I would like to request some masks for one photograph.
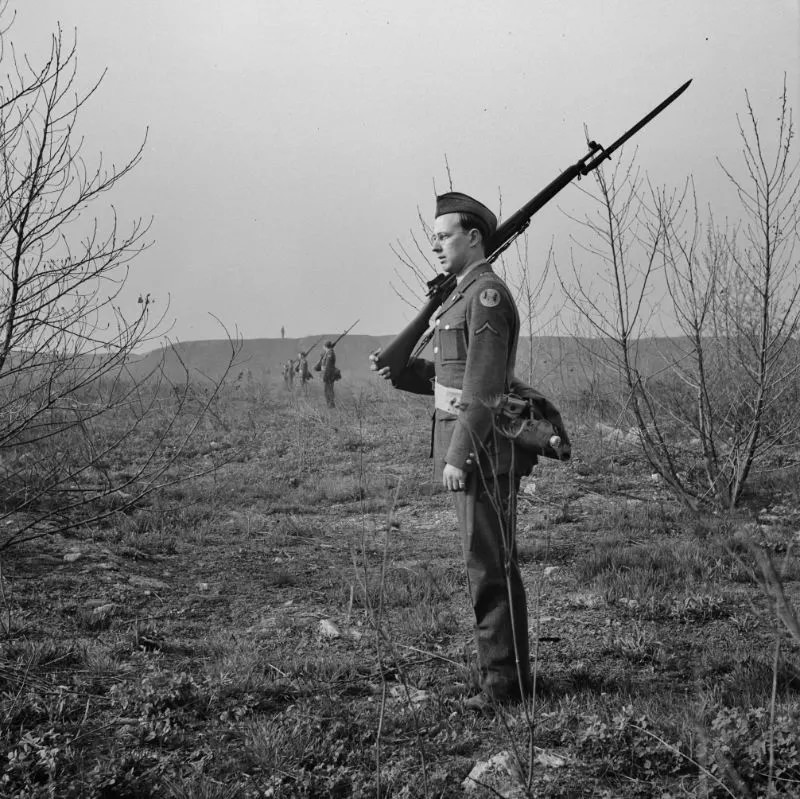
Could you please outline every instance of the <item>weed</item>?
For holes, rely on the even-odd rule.
[[[669,611],[671,617],[683,622],[701,623],[712,619],[723,618],[728,615],[727,604],[724,598],[707,594],[685,596],[681,598],[676,598],[672,600]]]
[[[652,724],[646,716],[636,714],[632,705],[627,705],[609,718],[593,717],[578,738],[578,748],[581,753],[597,760],[603,771],[649,782],[658,777],[691,773],[693,769],[689,760],[683,757],[681,741],[658,740],[662,736],[658,732],[658,737],[648,734],[654,730]]]
[[[382,575],[376,572],[369,575],[367,586],[359,585],[354,595],[354,606],[359,607],[376,606],[381,598],[385,607],[426,607],[434,616],[440,609],[440,603],[448,602],[454,591],[462,590],[463,580],[460,569],[455,571],[451,566],[417,564],[406,566],[395,564]]]
[[[800,715],[796,712],[789,714],[780,713],[770,723],[770,713],[765,707],[753,707],[746,710],[734,708],[723,708],[718,711],[710,726],[708,755],[711,771],[722,779],[727,778],[730,770],[734,770],[738,780],[760,795],[767,789],[772,775],[775,796],[797,796],[797,788],[800,783]]]
[[[162,787],[165,799],[237,799],[243,794],[248,781],[236,781],[232,783],[229,779],[224,782],[201,774],[196,774],[183,778],[168,778],[164,780]]]
[[[330,796],[335,797],[366,796],[365,790],[371,781],[364,782],[364,764],[369,774],[369,751],[374,739],[373,732],[364,732],[363,724],[355,722],[352,714],[338,706],[334,712],[328,703],[314,705],[304,704],[270,718],[253,721],[243,730],[243,746],[248,767],[254,772],[263,775],[271,795],[282,797]]]
[[[520,502],[519,549],[525,583],[538,589],[530,620],[540,619],[536,701],[505,709],[501,718],[466,717],[457,710],[475,675],[465,579],[450,500],[433,481],[425,451],[430,411],[424,401],[396,402],[378,393],[356,413],[344,394],[333,416],[320,415],[311,402],[291,404],[264,390],[248,402],[223,396],[214,408],[228,432],[208,426],[190,457],[205,462],[249,434],[248,456],[195,483],[172,487],[132,511],[115,510],[106,524],[79,532],[113,569],[88,556],[73,565],[62,560],[74,540],[51,539],[4,553],[0,615],[13,623],[0,628],[0,757],[5,766],[0,794],[24,797],[274,797],[348,796],[381,797],[456,797],[474,762],[515,746],[524,764],[529,743],[564,757],[560,768],[535,763],[530,792],[534,796],[728,796],[737,789],[729,765],[766,794],[772,745],[775,789],[790,796],[798,703],[797,648],[788,643],[775,663],[772,606],[761,598],[757,567],[739,521],[693,516],[669,503],[635,462],[604,455],[605,473],[590,459],[569,467],[540,468],[531,502]],[[798,562],[789,546],[793,530],[762,515],[746,532],[775,557],[788,602],[797,599]],[[131,591],[130,572],[163,576],[171,590]],[[788,481],[782,490],[780,518],[791,518],[793,497]],[[579,428],[573,438],[576,451],[591,451]],[[320,620],[332,622],[331,637],[321,634]],[[654,498],[636,502],[612,491]],[[543,578],[543,567],[556,564],[552,578]],[[775,723],[770,724],[773,679]]]
[[[645,662],[653,659],[655,655],[663,646],[662,642],[657,639],[652,631],[635,622],[630,628],[623,630],[610,630],[606,637],[607,646],[612,651],[617,651],[628,659],[637,662]]]
[[[714,691],[716,703],[722,706],[744,709],[769,704],[772,683],[774,678],[777,691],[786,706],[790,707],[797,702],[800,694],[800,671],[794,662],[781,658],[776,666],[765,653],[754,650],[744,642],[730,649],[724,657],[712,656],[704,663],[703,676],[705,680]]]

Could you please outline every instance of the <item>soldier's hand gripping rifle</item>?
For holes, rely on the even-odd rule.
[[[605,148],[593,141],[588,142],[589,152],[561,174],[514,214],[499,225],[486,250],[490,263],[497,259],[528,226],[533,215],[576,178],[581,178],[596,169],[620,147],[683,93],[691,85],[689,80],[668,97],[635,125],[618,138],[611,146]],[[377,370],[388,366],[392,383],[396,385],[396,380],[411,358],[419,354],[430,340],[431,332],[420,341],[428,326],[431,317],[438,307],[445,301],[456,285],[456,278],[453,274],[441,273],[428,283],[427,301],[417,316],[375,359]]]

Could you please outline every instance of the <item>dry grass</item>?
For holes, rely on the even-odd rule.
[[[799,511],[796,481],[770,479],[770,509],[756,490],[753,509],[727,520],[689,516],[654,482],[634,453],[599,451],[591,429],[574,422],[574,455],[570,465],[542,464],[520,506],[520,552],[537,643],[537,699],[525,711],[522,705],[495,719],[462,714],[461,699],[471,691],[474,665],[466,590],[449,498],[429,482],[427,401],[375,392],[341,396],[330,414],[315,394],[300,402],[262,386],[251,394],[222,397],[214,409],[218,420],[185,457],[184,468],[227,454],[220,469],[193,483],[173,487],[101,527],[21,545],[3,554],[0,602],[0,755],[5,765],[0,794],[26,797],[457,796],[474,762],[517,747],[520,773],[532,796],[684,796],[773,795],[796,796],[800,673],[796,647],[758,581],[760,571],[741,533],[766,548],[779,568],[785,602],[797,602],[799,570],[792,546]]]

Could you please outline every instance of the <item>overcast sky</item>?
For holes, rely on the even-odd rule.
[[[107,67],[106,78],[82,117],[87,150],[122,163],[149,130],[143,163],[110,196],[124,218],[153,217],[153,246],[133,264],[128,302],[145,291],[169,306],[174,336],[184,341],[222,336],[214,315],[247,338],[305,335],[340,331],[360,318],[356,333],[395,333],[413,314],[391,288],[399,265],[390,248],[397,241],[410,244],[419,209],[430,217],[435,189],[447,191],[446,154],[456,188],[497,207],[500,191],[507,216],[585,153],[584,122],[593,138],[607,145],[690,77],[694,83],[680,99],[635,137],[638,163],[657,183],[679,184],[693,174],[701,202],[727,208],[724,180],[715,158],[740,166],[736,114],[743,112],[745,89],[765,123],[774,118],[785,72],[795,112],[799,112],[800,0],[508,0],[440,3],[387,0],[24,0],[8,36],[17,50],[41,60],[59,23],[70,37],[77,30],[80,82],[87,86]],[[530,246],[543,257],[550,243],[566,243],[573,225],[565,214],[579,192],[571,186],[535,218]]]

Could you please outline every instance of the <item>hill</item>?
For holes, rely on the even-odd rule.
[[[231,359],[232,344],[225,340],[206,340],[202,341],[181,342],[154,350],[130,362],[130,370],[134,377],[139,378],[158,366],[163,360],[165,372],[170,379],[181,380],[186,367],[194,377],[217,378],[224,373]],[[299,352],[311,348],[309,363],[313,367],[322,351],[324,341],[336,338],[338,334],[318,334],[296,339],[265,338],[243,340],[236,354],[232,372],[234,377],[243,372],[256,381],[280,381],[283,365],[290,358],[296,359]],[[393,336],[376,336],[350,335],[336,346],[337,360],[345,380],[352,379],[364,380],[369,377],[369,353],[388,344]]]
[[[524,379],[534,376],[533,382],[542,389],[559,393],[580,391],[601,386],[614,378],[613,371],[606,366],[602,357],[608,346],[604,341],[596,339],[578,339],[569,337],[520,338],[517,359],[517,374]],[[195,379],[217,379],[227,367],[231,357],[231,344],[224,340],[179,342],[170,347],[157,349],[130,362],[130,371],[136,379],[156,368],[163,360],[166,376],[179,382],[184,376],[184,366]],[[233,379],[240,375],[258,382],[280,382],[283,364],[290,358],[296,358],[298,352],[320,342],[311,352],[309,362],[313,366],[322,351],[322,341],[336,338],[337,334],[318,334],[296,339],[262,338],[242,341],[231,372]],[[392,342],[395,336],[347,335],[336,347],[337,363],[342,373],[342,387],[365,384],[374,378],[369,369],[369,353]],[[639,358],[643,372],[654,375],[679,351],[684,351],[685,343],[682,339],[654,338],[639,341]]]

